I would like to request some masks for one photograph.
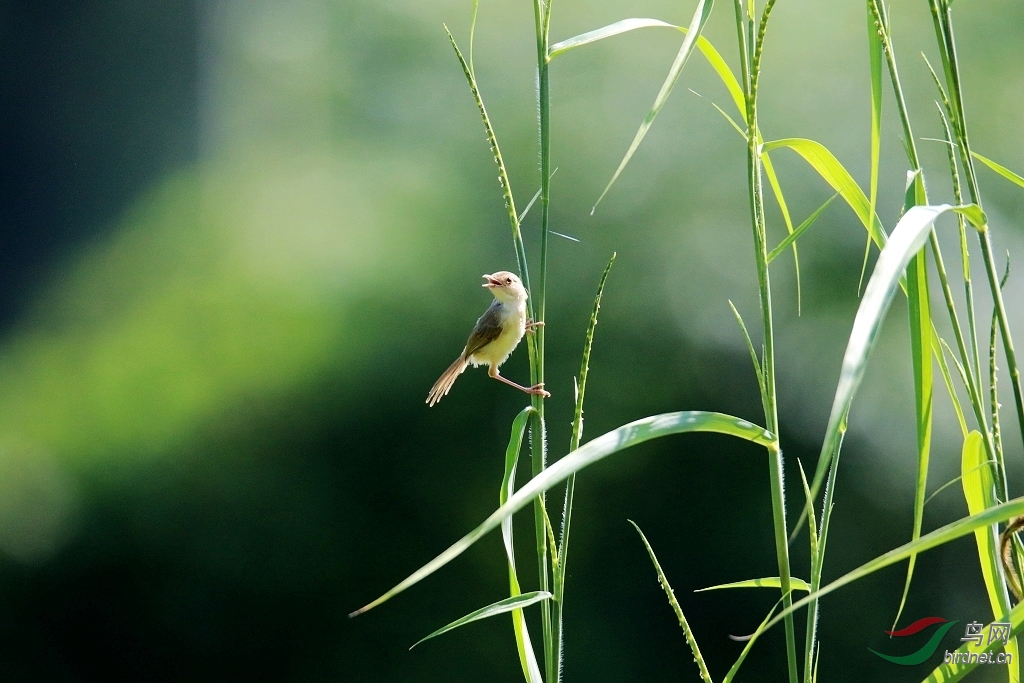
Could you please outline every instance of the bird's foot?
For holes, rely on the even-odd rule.
[[[545,383],[539,383],[534,385],[526,390],[528,394],[535,395],[539,395],[545,398],[549,398],[551,395],[550,393],[543,389]]]
[[[545,323],[542,321],[538,321],[528,320],[525,326],[525,331],[530,334],[533,334],[538,327],[544,326]]]

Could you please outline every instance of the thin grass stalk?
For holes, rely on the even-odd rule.
[[[966,232],[966,219],[958,213],[957,217],[961,256],[962,276],[964,281],[965,297],[973,355],[973,364],[976,386],[981,386],[980,365],[980,346],[978,341],[975,309]],[[959,205],[964,204],[956,156],[956,148],[947,113],[951,111],[951,106],[942,84],[927,58],[924,59],[942,100],[941,106],[937,104],[947,146],[947,154],[951,175],[952,186],[955,202]]]
[[[533,321],[544,323],[546,316],[547,253],[549,232],[551,167],[550,160],[550,117],[549,42],[550,0],[534,0],[535,31],[537,44],[539,148],[541,180],[540,201],[541,223],[541,238],[539,276],[536,291],[531,290],[536,300],[536,314]],[[546,497],[542,492],[535,502],[535,528],[539,585],[541,590],[549,590],[549,576],[546,511]],[[531,441],[532,473],[535,477],[546,468],[546,429],[543,396],[533,395],[532,404],[536,412],[532,418]],[[560,662],[556,662],[558,635],[553,627],[551,602],[541,604],[542,627],[544,646],[545,676],[548,683],[557,683],[560,673]],[[545,383],[545,326],[537,326],[533,340],[534,352],[531,358],[531,383]]]
[[[950,112],[962,165],[965,171],[969,192],[973,203],[983,208],[968,138],[963,98],[952,23],[951,7],[946,0],[929,0],[947,81],[951,106]],[[987,277],[999,325],[1009,373],[1012,383],[1019,427],[1024,440],[1024,397],[1021,389],[1020,374],[994,259],[987,224],[977,230]]]
[[[554,606],[553,625],[556,631],[557,657],[560,680],[563,657],[563,603],[567,554],[570,535],[576,473],[567,477],[562,518],[562,531],[555,558],[557,562],[554,572]],[[613,253],[604,271],[600,281],[585,339],[578,382],[576,386],[575,406],[569,452],[573,452],[579,447],[583,431],[583,407],[594,335],[604,289],[610,271],[616,257]]]
[[[756,104],[760,62],[767,22],[776,0],[768,0],[762,13],[756,40],[753,33],[754,5],[750,1],[746,19],[737,18],[741,36],[745,25],[747,40],[739,45],[741,52],[748,52],[751,45],[754,49],[750,64],[746,98],[747,108],[748,186],[763,327],[763,349],[762,370],[764,375],[766,406],[765,414],[766,430],[778,435],[778,414],[775,375],[773,318],[763,197],[761,153],[759,148]],[[783,464],[781,450],[774,445],[768,449],[774,532],[783,605],[787,607],[792,604],[789,555],[785,508]],[[785,621],[789,683],[798,683],[798,670],[794,621],[791,614]]]

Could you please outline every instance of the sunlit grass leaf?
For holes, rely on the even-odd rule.
[[[687,33],[687,28],[654,19],[631,18],[585,33],[555,44],[549,48],[549,61],[573,48],[640,28],[657,27],[669,27]],[[745,123],[746,110],[745,99],[742,89],[727,63],[713,45],[704,36],[698,36],[696,43],[698,48],[718,75],[729,92]]]
[[[764,577],[766,578],[753,579],[724,584],[720,584],[696,590],[695,592],[700,592],[723,589],[740,588],[773,588],[777,589],[781,588],[781,581],[779,577]],[[805,581],[795,577],[791,577],[790,580],[791,589],[795,591],[802,591],[806,592],[810,590],[809,584]]]
[[[831,187],[839,193],[856,214],[877,246],[881,248],[885,243],[886,239],[879,220],[872,210],[871,202],[849,173],[830,151],[818,142],[801,138],[787,138],[763,143],[762,152],[769,152],[776,149],[785,148],[792,149],[807,161]]]
[[[1017,516],[1024,514],[1024,497],[1019,497],[987,509],[980,513],[959,519],[879,556],[858,567],[818,590],[796,601],[769,621],[768,627],[774,626],[782,620],[787,612],[791,613],[803,608],[810,602],[894,564],[909,558],[912,554],[920,554],[971,533],[977,529],[985,528]],[[1014,609],[1015,614],[1022,608],[1023,603]],[[1018,617],[1024,617],[1024,611]]]
[[[932,412],[933,401],[932,326],[930,307],[926,253],[922,249],[911,260],[907,269],[906,286],[914,384],[917,454],[917,475],[915,483],[914,512],[912,539],[919,539],[923,521],[924,503],[926,495],[933,421]],[[905,198],[905,212],[914,206],[925,204],[927,200],[921,170],[909,172]],[[906,603],[916,563],[916,556],[910,556],[904,588],[892,628],[895,629]]]
[[[468,614],[435,631],[414,644],[410,649],[423,642],[475,621],[506,613],[515,610],[521,610],[527,606],[552,598],[551,594],[545,591],[536,591],[503,599]]]
[[[702,679],[707,683],[713,683],[697,643],[672,589],[654,552],[646,537],[635,522],[628,520],[638,532],[654,566],[657,574],[659,583],[663,589],[682,629],[693,654]]]
[[[647,417],[622,426],[604,434],[565,456],[535,476],[477,527],[438,556],[381,596],[365,606],[351,613],[350,617],[361,614],[383,603],[431,574],[458,556],[486,534],[501,524],[504,519],[533,501],[536,496],[563,481],[569,476],[611,455],[643,442],[668,435],[695,432],[713,432],[733,436],[766,447],[776,447],[776,437],[766,430],[745,420],[724,414],[700,411],[683,411]]]
[[[760,154],[764,171],[780,209],[787,229],[788,236],[792,237],[795,231],[793,227],[790,213],[776,173],[768,152]],[[797,297],[797,311],[799,316],[802,306],[802,292],[798,251],[794,237],[790,242],[792,244],[795,270]]]
[[[995,482],[992,467],[994,463],[988,458],[981,433],[973,430],[965,440],[962,451],[961,480],[970,515],[977,514],[996,505]],[[1010,612],[1010,602],[1003,579],[999,553],[998,528],[994,525],[974,530],[982,573],[994,619],[1003,622]],[[1018,644],[1016,638],[1011,638],[1004,649],[1013,656],[1009,663],[1011,680],[1019,680]]]
[[[976,159],[980,161],[994,171],[1008,180],[1021,187],[1024,187],[1024,178],[1007,168],[979,154],[972,152],[971,155]]]
[[[569,50],[597,41],[641,28],[658,27],[664,27],[680,29],[680,27],[660,20],[648,18],[628,18],[594,30],[583,33],[550,46],[548,54],[549,61]]]
[[[641,124],[630,146],[611,179],[595,203],[595,208],[608,192],[628,163],[644,138],[657,115],[666,102],[686,63],[700,34],[710,15],[714,0],[699,0],[680,49],[652,107]]]
[[[880,32],[885,30],[884,26],[877,25],[870,4],[876,0],[869,0],[867,15],[871,84],[871,110],[869,215],[875,215],[877,203],[877,193],[881,138],[882,92],[882,69],[883,47]]]
[[[903,271],[927,240],[935,220],[944,213],[955,211],[964,215],[973,222],[985,217],[975,206],[955,207],[948,205],[911,207],[900,220],[879,256],[857,312],[844,357],[838,384],[816,471],[811,488],[812,495],[816,497],[845,428],[850,407],[864,375],[868,358]]]
[[[817,220],[839,195],[838,192],[831,197],[816,210],[799,226],[782,241],[778,246],[771,250],[767,258],[769,263],[777,257],[803,234],[807,230],[814,225]]]
[[[531,414],[537,411],[531,406],[527,406],[514,419],[506,452],[503,480],[499,492],[499,505],[503,504],[514,491],[515,475],[525,433]],[[524,614],[521,608],[513,608],[512,617],[515,638],[521,666],[527,683],[542,683],[543,679],[531,641]],[[515,598],[522,594],[517,575],[513,538],[513,519],[510,515],[501,524],[502,536],[508,562],[510,597]]]
[[[756,377],[762,402],[762,406],[766,411],[768,408],[768,401],[766,391],[764,376],[759,362],[758,357],[742,317],[730,299],[729,304],[739,325],[748,349],[755,372]]]

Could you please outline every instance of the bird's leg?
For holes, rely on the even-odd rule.
[[[493,365],[489,367],[488,375],[491,377],[518,389],[528,394],[535,395],[540,395],[546,398],[551,394],[543,389],[543,382],[528,388],[520,385],[500,375],[497,367]]]
[[[530,334],[534,333],[537,327],[545,326],[543,321],[539,321],[527,320],[525,327],[525,331]]]

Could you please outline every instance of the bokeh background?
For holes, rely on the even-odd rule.
[[[516,681],[521,677],[507,618],[480,623],[407,651],[423,634],[506,593],[504,558],[496,535],[391,603],[353,621],[345,616],[404,577],[479,522],[495,505],[509,426],[525,397],[471,371],[439,406],[428,410],[422,400],[488,302],[478,276],[516,264],[494,170],[478,116],[441,24],[468,47],[470,0],[39,0],[0,3],[0,678],[6,681]],[[755,378],[727,301],[758,327],[742,141],[707,100],[732,108],[713,73],[697,54],[634,161],[592,217],[589,213],[653,98],[682,38],[675,31],[647,29],[569,53],[553,64],[553,228],[580,241],[551,238],[548,312],[551,455],[564,454],[583,334],[602,267],[616,250],[591,365],[585,438],[648,414],[683,409],[719,410],[761,422]],[[697,680],[690,654],[628,517],[644,528],[673,583],[715,677],[722,677],[742,647],[726,637],[751,632],[775,599],[771,591],[692,593],[703,586],[776,573],[764,452],[722,436],[664,438],[601,463],[579,477],[566,611],[566,681]],[[775,262],[780,402],[791,506],[800,505],[796,459],[813,468],[855,307],[864,236],[851,211],[836,201],[801,242],[802,315],[790,257]],[[866,188],[869,110],[865,4],[852,1],[784,0],[775,9],[765,53],[761,113],[766,138],[807,136],[826,144]],[[905,304],[896,301],[854,409],[843,458],[825,576],[833,578],[909,538],[915,461]],[[973,145],[1018,172],[1024,168],[1024,6],[1012,0],[955,7]],[[521,207],[538,186],[531,2],[482,2],[474,58]],[[821,680],[920,680],[931,667],[896,667],[866,649],[902,654],[920,645],[887,641],[904,579],[901,564],[824,599]],[[903,622],[935,614],[964,622],[990,619],[971,538],[922,556]],[[920,51],[937,63],[926,2],[901,0],[891,10],[896,46],[918,136],[940,136],[934,92]],[[663,0],[561,2],[554,8],[553,41],[633,15],[687,24],[693,6]],[[1024,254],[1024,194],[985,170],[979,171],[998,250]],[[879,212],[887,228],[896,223],[906,169],[888,92]],[[800,221],[832,193],[799,159],[782,151],[774,157],[795,218]],[[939,392],[931,490],[958,474],[960,434]],[[782,630],[764,639],[745,666],[745,680],[783,680]],[[735,64],[731,6],[720,2],[705,34]],[[966,513],[957,486],[928,503],[926,529]],[[949,200],[942,145],[924,141],[933,199]],[[1006,414],[1013,494],[1023,493],[1020,439]],[[1007,292],[1018,338],[1024,338],[1023,278],[1012,274]],[[525,351],[505,365],[505,375],[526,382]],[[537,256],[537,215],[524,224],[531,257]],[[806,577],[806,550],[797,543],[794,573]],[[770,234],[781,240],[782,220],[770,204]],[[529,578],[529,539],[524,535],[519,562]]]

